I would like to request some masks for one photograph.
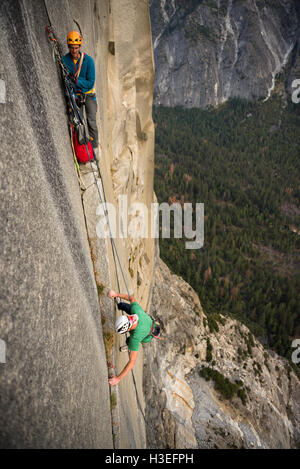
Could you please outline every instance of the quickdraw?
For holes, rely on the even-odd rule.
[[[85,123],[82,109],[79,109],[77,102],[77,97],[75,94],[72,81],[68,70],[63,61],[58,41],[56,40],[54,28],[51,26],[47,26],[46,30],[49,40],[53,47],[53,55],[54,61],[58,64],[64,86],[65,95],[66,97],[69,120],[69,125],[71,144],[75,167],[76,172],[80,187],[83,191],[86,189],[80,174],[79,165],[75,153],[73,141],[73,133],[76,131],[79,143],[82,144],[88,143],[89,139],[88,129]]]
[[[59,45],[55,37],[53,26],[47,26],[46,29],[49,39],[53,46],[53,55],[59,66],[61,71],[62,78],[64,82],[66,95],[69,107],[70,115],[72,119],[72,123],[77,130],[80,125],[84,126],[84,122],[80,114],[80,112],[76,103],[76,99],[73,87],[73,84],[66,66],[63,63],[61,53],[59,49]],[[110,234],[110,238],[116,274],[117,282],[119,286],[117,263],[118,263],[120,270],[128,294],[129,296],[129,290],[125,274],[122,267],[117,248],[114,241],[111,230],[107,207],[105,211],[106,213],[108,226]],[[101,193],[98,186],[94,170],[92,164],[92,160],[86,142],[85,143],[86,149],[94,178],[100,202],[103,204]],[[143,409],[140,402],[135,377],[132,369],[131,372],[136,394],[137,402],[146,425],[147,423]],[[93,158],[97,167],[97,171],[101,182],[105,207],[107,203],[103,183],[97,159]],[[47,9],[46,4],[45,5],[50,24],[51,23]],[[70,125],[70,131],[71,129],[71,123]],[[76,171],[77,167],[75,163]]]
[[[53,48],[53,54],[54,58],[60,66],[63,77],[68,77],[69,73],[67,68],[63,62],[59,45],[55,37],[54,27],[50,26],[46,26],[46,30],[49,39],[52,44]]]

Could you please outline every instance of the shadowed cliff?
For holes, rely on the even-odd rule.
[[[96,224],[96,191],[94,186],[81,195],[77,179],[71,149],[63,92],[45,29],[50,20],[66,54],[66,33],[77,27],[73,20],[79,22],[84,40],[83,50],[93,57],[96,63],[101,170],[108,200],[114,202],[116,186],[134,200],[150,203],[153,196],[153,134],[151,112],[153,85],[153,63],[148,6],[147,2],[120,2],[97,0],[88,3],[75,0],[38,0],[34,2],[3,0],[0,7],[1,49],[0,81],[1,85],[0,113],[2,153],[1,162],[1,296],[0,337],[6,346],[5,363],[0,363],[0,446],[15,448],[84,448],[143,447],[145,440],[142,417],[138,414],[132,381],[123,384],[118,392],[119,412],[112,427],[110,394],[102,325],[113,324],[114,316],[113,304],[98,298],[99,284],[106,288],[115,285],[116,281],[109,243],[93,238]],[[153,269],[153,262],[143,265],[141,257],[148,249],[144,242],[138,245],[130,288],[135,289],[137,275],[144,276]],[[128,259],[134,247],[129,240],[123,240],[119,247],[121,260],[128,273]],[[141,302],[147,302],[151,280],[149,273],[149,282],[142,282],[137,296]],[[111,167],[119,164],[122,170],[115,168],[113,181]],[[137,384],[141,388],[141,380],[137,370]],[[128,405],[128,393],[133,397]],[[144,137],[138,141],[139,132]],[[125,178],[125,186],[119,178]]]
[[[155,252],[153,239],[130,236],[115,240],[126,283],[112,253],[110,241],[97,236],[99,196],[91,173],[82,169],[81,175],[87,190],[81,193],[75,171],[68,131],[64,97],[45,28],[50,20],[63,47],[67,32],[76,28],[74,19],[81,25],[84,41],[83,50],[96,59],[96,86],[99,108],[97,117],[100,136],[99,157],[106,198],[119,210],[118,195],[126,195],[128,205],[142,202],[148,209],[155,200],[153,192],[154,136],[152,113],[154,73],[148,0],[93,0],[88,3],[77,0],[3,0],[0,5],[1,53],[0,75],[1,169],[1,216],[0,367],[0,448],[135,448],[159,448],[296,447],[299,440],[299,381],[284,359],[268,353],[254,340],[249,354],[249,332],[246,327],[218,315],[219,327],[212,331],[196,294],[181,278],[171,274]],[[117,387],[109,390],[107,360],[112,361],[118,374],[127,363],[128,355],[117,353],[125,338],[114,335],[115,306],[106,296],[108,288],[120,289],[125,293],[127,287],[146,311],[152,313],[161,323],[164,340],[145,345],[145,368],[142,346],[132,375],[128,375]],[[230,378],[231,386],[243,386],[231,401],[223,396],[208,376]],[[130,221],[139,224],[139,205],[130,214]]]
[[[275,86],[275,81],[279,74],[284,72],[289,92],[290,83],[296,71],[295,63],[299,63],[299,55],[300,13],[299,2],[295,0],[213,0],[188,0],[184,2],[173,0],[150,0],[156,70],[155,103],[167,106],[201,107],[216,106],[233,97],[240,97],[251,101],[268,98]]]

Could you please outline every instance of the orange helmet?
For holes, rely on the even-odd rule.
[[[67,44],[70,45],[81,45],[82,43],[82,38],[80,34],[76,31],[72,31],[68,33],[67,40]]]

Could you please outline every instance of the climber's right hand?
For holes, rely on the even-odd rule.
[[[118,376],[115,376],[111,377],[108,381],[111,386],[117,385],[120,381],[120,378]]]
[[[115,291],[113,290],[109,290],[108,294],[106,295],[110,298],[115,298],[117,296]]]

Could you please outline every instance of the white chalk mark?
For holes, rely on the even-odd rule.
[[[0,80],[0,103],[4,104],[5,102],[6,104],[6,88],[5,81],[1,79]]]
[[[6,363],[6,344],[4,340],[0,339],[0,363]]]

